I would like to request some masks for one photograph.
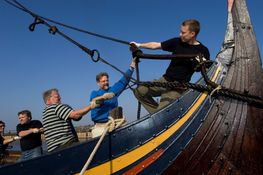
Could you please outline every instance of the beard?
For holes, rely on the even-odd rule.
[[[107,84],[103,86],[103,89],[106,90],[109,88],[109,84]]]

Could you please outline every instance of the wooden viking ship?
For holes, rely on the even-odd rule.
[[[169,175],[182,174],[247,174],[256,175],[263,174],[263,110],[261,100],[263,92],[262,84],[263,75],[258,47],[247,9],[245,0],[228,1],[228,20],[227,29],[221,51],[207,73],[208,80],[218,86],[211,91],[202,91],[191,89],[186,92],[177,100],[153,114],[145,116],[107,134],[101,143],[88,168],[84,171],[84,175],[117,175],[122,174],[127,175],[142,174],[146,175],[159,174]],[[95,138],[70,147],[26,161],[0,167],[0,174],[9,175],[52,175],[79,174],[99,139]],[[231,88],[234,92],[242,92],[242,96],[237,97],[218,93]],[[207,86],[207,81],[203,78],[196,82],[200,85]]]

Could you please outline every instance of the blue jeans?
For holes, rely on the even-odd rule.
[[[20,161],[22,161],[34,158],[42,155],[43,153],[42,146],[40,146],[29,150],[23,151],[21,156],[19,160]]]

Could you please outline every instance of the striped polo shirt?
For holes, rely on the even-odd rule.
[[[77,140],[77,137],[76,132],[71,121],[69,118],[70,113],[74,110],[69,106],[64,104],[55,104],[46,107],[43,112],[43,121],[44,133],[47,145],[47,149],[49,153],[50,152],[57,148],[61,145],[63,145],[72,140]]]

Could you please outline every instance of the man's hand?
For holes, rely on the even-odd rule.
[[[39,132],[42,133],[44,132],[44,128],[42,127],[43,128],[39,128]]]
[[[13,141],[20,140],[22,138],[18,136],[14,136],[16,137],[13,137]]]
[[[114,93],[105,93],[101,96],[99,96],[91,100],[93,101],[90,102],[91,108],[92,109],[93,109],[102,105],[104,101],[105,100],[113,98],[115,95]]]
[[[93,109],[100,106],[101,104],[102,103],[98,103],[98,101],[94,99],[94,101],[93,99],[90,103],[91,109]]]
[[[39,129],[37,128],[33,128],[30,130],[34,133],[38,133],[39,131]]]
[[[196,61],[201,62],[202,61],[206,61],[206,58],[204,57],[201,58],[201,60],[199,56],[197,56],[195,57]]]
[[[116,95],[113,93],[104,93],[102,97],[104,98],[102,99],[106,99],[104,100],[109,99],[110,99],[114,97]]]
[[[134,45],[138,48],[142,45],[139,43],[137,43],[133,41],[129,43],[131,46]]]

